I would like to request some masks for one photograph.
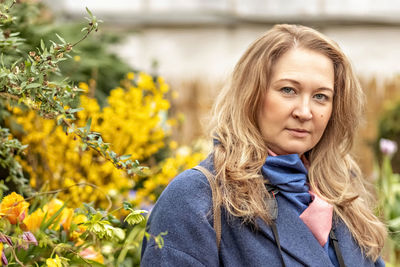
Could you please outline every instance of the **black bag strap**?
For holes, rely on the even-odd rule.
[[[280,258],[282,266],[282,267],[286,267],[283,256],[283,253],[280,244],[279,236],[276,225],[275,220],[272,220],[271,227],[271,228],[273,232],[276,244],[279,251]]]
[[[346,267],[338,244],[338,241],[334,232],[333,228],[332,228],[329,234],[330,240],[332,244],[333,242],[334,250],[335,251],[340,267]]]

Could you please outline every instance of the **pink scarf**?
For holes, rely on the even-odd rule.
[[[312,198],[312,202],[310,203],[308,208],[304,210],[302,214],[300,215],[300,219],[304,222],[313,234],[316,239],[317,239],[321,246],[325,246],[325,245],[328,240],[329,233],[331,229],[332,225],[333,210],[333,206],[321,198],[311,190],[309,192]],[[308,171],[310,164],[306,157],[302,154],[301,159]]]

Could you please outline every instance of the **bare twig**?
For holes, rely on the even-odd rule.
[[[108,202],[108,206],[106,210],[108,212],[112,207],[112,202],[109,196],[100,189],[97,185],[85,182],[81,182],[59,189],[42,192],[38,192],[33,195],[30,197],[25,198],[24,201],[29,200],[41,195],[54,194],[66,191],[71,188],[77,186],[85,186],[83,185],[89,186],[101,192],[106,198]]]

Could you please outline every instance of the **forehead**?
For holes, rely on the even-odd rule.
[[[291,79],[301,82],[299,83],[306,82],[319,83],[325,86],[333,88],[334,80],[334,68],[332,60],[328,57],[320,52],[302,48],[294,48],[289,50],[279,57],[273,66],[271,80],[272,83],[280,79]]]

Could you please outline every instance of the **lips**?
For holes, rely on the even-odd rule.
[[[306,130],[307,129],[293,128],[287,128],[286,130],[293,136],[299,138],[303,138],[308,136],[309,134],[310,136],[310,131]]]

